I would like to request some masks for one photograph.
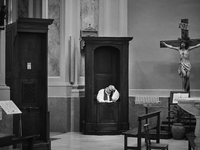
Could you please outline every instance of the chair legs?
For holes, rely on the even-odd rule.
[[[163,150],[168,150],[168,144],[153,143],[151,143],[151,140],[149,136],[149,124],[145,124],[144,127],[145,136],[146,150],[156,149]]]

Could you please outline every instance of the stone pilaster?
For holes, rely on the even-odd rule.
[[[6,86],[5,81],[5,30],[0,30],[0,100],[6,100],[10,99],[10,91],[9,87]]]
[[[0,30],[0,101],[9,100],[10,100],[10,89],[5,83],[5,30]],[[0,107],[0,119],[1,117],[0,124],[0,133],[12,134],[12,125],[13,127],[12,119],[12,115],[7,115]],[[4,149],[8,149],[10,148],[6,148]]]

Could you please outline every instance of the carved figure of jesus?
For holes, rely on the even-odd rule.
[[[182,83],[183,81],[183,89],[189,89],[189,82],[190,84],[189,80],[191,68],[191,64],[189,59],[190,55],[190,51],[196,48],[200,47],[200,43],[196,45],[192,46],[189,46],[188,42],[183,40],[183,41],[180,42],[180,47],[175,47],[164,42],[162,42],[165,46],[171,49],[173,49],[179,52],[180,56],[180,60],[179,64],[178,73],[181,77],[182,79],[183,77]]]

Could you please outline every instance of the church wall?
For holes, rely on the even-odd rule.
[[[140,87],[131,84],[138,81],[133,77],[133,70],[132,65],[135,61],[132,56],[134,52],[133,47],[131,47],[135,45],[135,39],[138,37],[135,34],[131,35],[132,32],[128,31],[128,35],[127,34],[127,29],[133,28],[127,25],[131,18],[127,18],[127,9],[126,1],[122,0],[113,0],[109,1],[107,0],[99,1],[99,7],[95,6],[93,5],[98,5],[97,1],[83,0],[80,5],[81,11],[82,12],[81,17],[80,29],[85,29],[88,24],[94,25],[91,27],[98,29],[99,36],[132,36],[135,38],[130,42],[130,48],[129,53],[130,57],[129,68],[129,85],[130,89],[129,108],[129,112],[130,127],[132,128],[136,125],[135,121],[137,118],[136,114],[144,113],[144,106],[139,104],[135,105],[135,91],[139,94],[144,95],[143,90],[138,89]],[[82,95],[80,95],[80,89],[74,90],[73,86],[68,82],[70,69],[68,60],[62,55],[64,54],[68,55],[69,50],[67,46],[62,47],[63,38],[59,41],[61,42],[60,61],[63,66],[60,66],[60,76],[49,76],[49,97],[50,123],[50,130],[53,131],[60,132],[79,131],[79,124],[78,120],[80,117],[79,109],[79,105]],[[166,112],[167,110],[167,99],[166,95],[163,97],[163,91],[159,92],[162,96],[158,99],[162,102],[158,105],[163,105],[161,117],[165,119],[167,114]],[[65,35],[63,35],[66,39],[69,34],[69,29],[73,28],[69,24],[65,24],[66,29],[61,27],[60,28],[61,32],[67,30]],[[81,77],[84,76],[84,64],[80,64],[79,72]],[[156,89],[155,94],[150,90],[155,88],[148,87],[149,93],[146,92],[147,95],[157,95],[158,90]],[[61,17],[60,21],[62,21],[61,26],[69,20],[64,21],[63,22],[62,13],[62,7],[61,10]],[[79,77],[78,81],[78,85],[84,85],[84,83],[81,83]],[[133,94],[132,92],[133,87],[137,87]],[[150,111],[157,110],[157,108],[150,108]],[[69,14],[67,19],[71,20]],[[99,16],[99,22],[97,22],[98,14]],[[62,54],[62,52],[65,48],[65,53]],[[62,73],[62,70],[66,70],[66,72]],[[87,6],[87,11],[82,11],[86,9]],[[95,10],[99,8],[99,11]],[[70,9],[68,13],[71,13]],[[80,48],[77,52],[79,53]],[[69,5],[72,3],[68,3]],[[64,79],[62,78],[64,75]],[[76,116],[76,118],[73,117]]]
[[[145,94],[149,94],[163,96],[169,96],[169,91],[174,90],[181,90],[182,85],[180,77],[177,72],[179,60],[179,55],[177,51],[166,48],[160,48],[160,40],[175,40],[181,36],[181,31],[178,27],[179,23],[182,19],[189,19],[189,37],[193,39],[200,38],[200,19],[198,14],[200,7],[200,1],[196,0],[190,1],[185,0],[167,1],[153,0],[149,1],[145,0],[128,0],[128,36],[133,36],[134,38],[130,44],[129,59],[130,57],[129,66],[129,79],[130,95]],[[190,79],[190,84],[191,90],[194,95],[199,95],[200,83],[200,77],[199,79],[200,71],[200,59],[198,59],[200,54],[200,47],[191,52],[190,58],[192,66],[192,69]]]
[[[51,119],[50,127],[50,131],[53,132],[78,132],[80,127],[79,125],[80,115],[80,109],[79,105],[80,101],[79,98],[75,97],[65,97],[67,98],[61,97],[50,97],[48,100],[48,107],[50,111],[50,121]]]
[[[49,74],[48,96],[48,100],[50,113],[50,127],[51,131],[61,131],[65,132],[74,131],[80,131],[76,129],[79,125],[76,120],[79,118],[79,106],[78,105],[82,97],[82,93],[84,96],[84,89],[81,88],[84,86],[84,64],[80,58],[80,47],[79,39],[80,35],[76,34],[82,30],[88,27],[89,23],[91,26],[99,31],[99,36],[127,36],[127,13],[126,15],[127,5],[126,0],[112,0],[110,1],[104,0],[98,1],[100,0],[71,0],[63,1],[65,0],[60,0],[60,4],[50,0],[51,5],[60,5],[60,27],[55,29],[55,28],[50,27],[50,31],[51,32],[50,39],[53,36],[55,31],[51,31],[52,30],[60,30],[60,52],[50,46],[54,46],[53,41],[50,41],[49,47],[55,56],[49,58],[55,58],[52,60],[59,60],[56,58],[60,58],[60,65],[54,67],[50,62],[49,65],[49,73],[52,73],[53,68],[60,70],[60,75],[56,74]],[[70,79],[71,72],[70,59],[70,47],[68,37],[71,35],[75,37],[75,42],[76,58],[77,66],[74,68],[78,70],[75,75],[76,80],[74,84],[71,84]],[[58,17],[53,9],[49,9],[49,15],[53,17]],[[69,123],[74,119],[72,114],[78,114],[74,120],[75,124]],[[74,103],[74,109],[70,104]],[[80,6],[75,4],[79,2]],[[56,55],[57,52],[60,56]],[[80,26],[77,25],[78,22]]]
[[[49,28],[49,54],[48,52],[49,59],[48,64],[49,68],[48,87],[48,106],[50,113],[50,132],[60,132],[79,131],[79,105],[80,97],[79,90],[77,90],[78,84],[78,70],[79,66],[80,46],[80,0],[48,0],[48,17],[54,19],[53,25]]]

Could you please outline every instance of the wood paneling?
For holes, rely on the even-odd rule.
[[[13,129],[14,134],[17,136],[26,136],[38,134],[41,135],[36,140],[47,145],[44,149],[48,149],[47,147],[50,147],[49,132],[49,117],[47,105],[47,53],[48,45],[47,40],[48,26],[52,23],[53,19],[42,19],[26,18],[22,18],[17,20],[17,22],[10,24],[6,27],[6,83],[10,88],[11,94],[11,98],[15,104],[19,107],[22,112],[21,118],[22,122],[22,131],[20,129],[20,116],[14,116]],[[22,135],[18,133],[22,132]]]

